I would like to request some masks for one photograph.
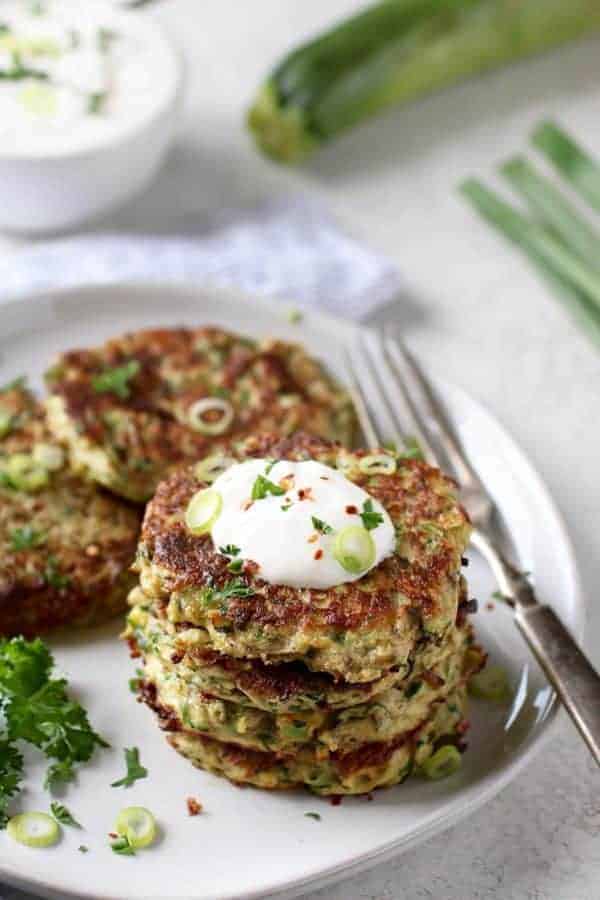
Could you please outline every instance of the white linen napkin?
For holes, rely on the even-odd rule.
[[[102,232],[37,243],[0,259],[0,298],[17,294],[26,295],[34,290],[92,283],[144,280],[213,283],[281,299],[288,303],[318,307],[338,316],[356,319],[361,318],[395,297],[402,286],[399,274],[391,262],[342,230],[320,205],[297,198],[286,198],[247,212],[222,215],[209,226],[199,228],[184,224],[177,235],[108,233]]]

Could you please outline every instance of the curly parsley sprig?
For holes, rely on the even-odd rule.
[[[49,788],[60,782],[71,781],[74,777],[76,764],[89,760],[96,747],[108,747],[107,743],[93,730],[83,707],[68,696],[66,678],[52,678],[54,661],[49,649],[39,638],[32,641],[18,637],[0,640],[0,712],[4,720],[4,733],[0,734],[0,827],[5,824],[6,810],[9,800],[19,792],[24,763],[18,748],[18,741],[24,741],[36,747],[52,762],[47,771],[45,787]]]

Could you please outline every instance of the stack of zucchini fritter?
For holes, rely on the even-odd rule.
[[[439,775],[457,755],[465,728],[465,695],[468,678],[484,664],[484,653],[473,643],[461,559],[469,537],[468,519],[456,501],[452,483],[438,471],[419,461],[399,458],[379,471],[358,466],[362,455],[300,433],[288,438],[265,435],[232,445],[224,465],[250,458],[299,460],[313,459],[341,470],[385,507],[397,531],[397,551],[361,578],[327,590],[298,589],[270,584],[258,578],[251,561],[233,575],[229,558],[214,547],[209,534],[194,536],[185,525],[185,512],[190,499],[210,481],[209,473],[219,468],[214,460],[176,473],[160,485],[146,512],[136,566],[141,582],[132,593],[127,635],[134,653],[144,656],[143,699],[154,709],[173,746],[195,764],[239,782],[278,789],[303,784],[321,794],[365,793],[376,787],[400,782],[417,767]]]

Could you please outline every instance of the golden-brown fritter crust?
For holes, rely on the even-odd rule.
[[[139,511],[73,475],[60,461],[62,452],[48,432],[43,412],[29,393],[19,385],[0,393],[0,412],[8,423],[0,443],[0,634],[32,636],[59,626],[96,623],[122,611],[133,580],[129,568],[135,552],[140,522]],[[29,457],[39,445],[54,450],[59,466],[48,474],[47,483],[38,489],[27,491],[14,486],[7,472],[9,460],[17,453]]]
[[[427,718],[415,728],[388,741],[367,743],[350,752],[321,753],[307,747],[288,757],[221,742],[185,729],[176,718],[161,717],[162,727],[169,732],[168,740],[175,749],[199,767],[223,776],[238,784],[249,784],[268,789],[287,789],[304,784],[313,792],[325,795],[360,794],[367,793],[377,788],[401,783],[421,766],[442,743],[452,743],[464,750],[464,735],[469,726],[466,717],[466,691],[460,688],[444,701],[434,706]],[[157,702],[150,696],[145,699],[150,706]],[[156,711],[161,716],[160,705]]]
[[[206,456],[228,441],[267,429],[285,435],[304,425],[316,435],[352,443],[354,431],[354,416],[348,396],[301,347],[272,339],[255,342],[212,327],[194,329],[160,329],[136,332],[112,339],[99,348],[63,353],[46,376],[52,396],[48,399],[49,419],[57,437],[69,445],[74,463],[114,492],[136,501],[144,501],[152,495],[159,481],[176,465]],[[234,413],[231,425],[220,434],[212,436],[200,433],[189,425],[189,410],[197,400],[213,396],[229,403]],[[125,366],[134,366],[122,390],[99,390],[98,377]]]
[[[312,459],[340,468],[384,505],[397,530],[397,551],[362,578],[328,590],[302,590],[265,583],[247,562],[238,583],[252,592],[250,596],[230,597],[223,603],[219,595],[231,581],[227,558],[215,551],[210,535],[194,536],[185,528],[184,515],[187,504],[196,491],[205,486],[190,469],[179,472],[160,485],[146,512],[137,562],[142,590],[154,603],[157,614],[180,626],[196,625],[208,629],[213,649],[233,656],[261,658],[268,663],[300,658],[312,669],[326,672],[353,682],[376,680],[392,667],[402,665],[424,633],[441,637],[455,621],[460,593],[460,563],[469,535],[468,517],[456,501],[454,485],[437,470],[418,460],[400,459],[394,475],[366,475],[359,470],[358,461],[365,452],[352,454],[336,445],[300,433],[283,440],[273,435],[250,439],[232,450],[235,458]]]
[[[466,683],[485,663],[485,654],[470,642],[472,636],[468,629],[456,629],[449,654],[438,659],[433,666],[411,677],[349,709],[329,709],[324,706],[305,710],[268,712],[249,705],[221,699],[206,692],[154,655],[146,656],[144,667],[144,681],[146,692],[153,687],[157,703],[170,720],[176,717],[186,729],[228,743],[233,743],[253,749],[268,750],[286,756],[310,745],[316,753],[349,752],[364,744],[372,742],[387,742],[417,726],[428,717],[430,709]]]
[[[206,695],[269,711],[296,713],[318,709],[342,709],[365,703],[375,696],[410,678],[419,677],[426,679],[435,666],[455,653],[460,630],[468,629],[466,609],[470,606],[465,579],[461,583],[461,597],[457,619],[461,619],[460,627],[451,630],[442,643],[428,636],[424,637],[404,664],[390,669],[379,680],[363,683],[348,683],[325,673],[311,671],[300,661],[267,665],[260,660],[227,656],[212,649],[206,632],[196,628],[182,630],[163,620],[156,619],[144,605],[144,597],[139,588],[132,592],[130,602],[133,606],[127,620],[127,628],[124,634],[134,657],[157,656],[165,666],[192,683]]]

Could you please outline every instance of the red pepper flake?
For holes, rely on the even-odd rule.
[[[358,510],[356,506],[352,505],[347,505],[345,511],[348,515],[354,515],[358,514]]]
[[[323,550],[321,549],[319,549],[315,551],[314,556],[315,560],[320,560],[323,556]]]
[[[457,725],[456,729],[457,733],[461,735],[465,734],[469,730],[470,726],[470,722],[467,720],[463,720]]]
[[[196,816],[203,812],[203,806],[199,801],[192,797],[188,797],[186,801],[189,816]]]
[[[298,496],[299,500],[312,500],[312,488],[304,488],[298,490]]]
[[[113,832],[109,832],[108,834],[109,838],[113,839],[113,840],[118,838],[119,836],[117,833]]]
[[[340,806],[342,803],[342,796],[340,795],[334,795],[330,796],[329,801],[332,806]]]
[[[373,802],[374,798],[373,794],[369,792],[369,793],[365,795],[366,797],[367,802]]]
[[[254,502],[250,499],[244,502],[242,506],[242,511],[246,511],[252,507]]]
[[[488,602],[485,605],[486,610],[490,611],[494,611],[495,607],[495,605],[492,601]]]

